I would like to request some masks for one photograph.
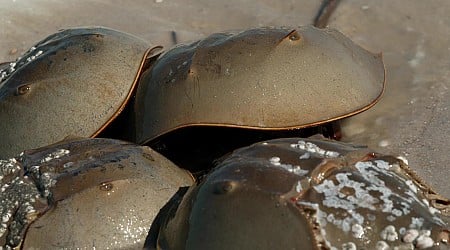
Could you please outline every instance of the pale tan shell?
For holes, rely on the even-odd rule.
[[[218,33],[191,44],[177,46],[161,56],[151,69],[144,72],[138,87],[136,99],[136,141],[140,143],[146,142],[175,129],[188,126],[222,126],[258,129],[278,129],[301,128],[320,124],[356,114],[369,108],[377,102],[384,90],[385,72],[381,54],[373,54],[358,46],[338,31],[331,29],[318,29],[311,26],[295,28],[259,28],[247,30],[237,33]]]
[[[113,119],[121,112],[130,96],[143,63],[145,54],[150,45],[146,42],[129,34],[101,27],[65,29],[48,37],[34,46],[25,54],[15,62],[10,63],[9,66],[1,66],[0,75],[4,76],[0,82],[0,139],[0,158],[12,157],[19,152],[27,149],[41,147],[61,140],[70,135],[75,136],[89,137],[97,134]]]

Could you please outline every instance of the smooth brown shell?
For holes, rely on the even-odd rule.
[[[146,241],[149,248],[157,246],[162,249],[394,249],[423,249],[427,248],[448,249],[448,238],[450,230],[450,203],[448,199],[438,195],[414,174],[403,161],[391,156],[378,154],[364,147],[316,138],[285,138],[266,141],[242,148],[223,158],[215,170],[199,184],[190,188],[182,200],[173,204],[161,221],[158,236]]]
[[[121,112],[130,96],[135,85],[138,74],[143,64],[145,53],[150,45],[146,42],[129,34],[101,27],[65,29],[48,37],[37,44],[15,62],[10,63],[7,67],[1,66],[2,81],[0,81],[0,118],[1,122],[0,137],[2,141],[0,145],[0,158],[11,157],[25,149],[41,147],[61,140],[70,135],[86,137],[95,136],[113,119]]]
[[[189,126],[223,126],[259,129],[278,129],[301,128],[320,124],[359,113],[369,108],[377,102],[384,89],[385,72],[381,54],[373,54],[359,47],[339,32],[332,29],[318,29],[311,26],[295,28],[261,28],[251,29],[236,33],[218,33],[191,44],[176,46],[161,56],[151,69],[143,73],[138,86],[135,108],[136,112],[136,142],[144,143],[158,136],[179,128]]]
[[[149,148],[122,141],[110,139],[72,139],[42,148],[26,151],[17,158],[17,163],[21,165],[22,172],[16,176],[24,182],[15,189],[10,187],[4,196],[13,203],[17,203],[19,207],[31,205],[24,217],[18,211],[12,215],[9,225],[22,225],[21,231],[7,231],[0,239],[7,240],[8,245],[20,243],[24,249],[47,249],[56,247],[114,249],[141,248],[150,226],[158,211],[180,187],[193,185],[193,177],[186,171],[182,170],[161,155]],[[40,194],[35,197],[40,203],[33,202],[28,192],[17,192],[31,185],[36,187]],[[5,205],[3,212],[7,211]]]

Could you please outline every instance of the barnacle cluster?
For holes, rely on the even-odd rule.
[[[17,68],[25,66],[28,63],[34,60],[38,57],[43,54],[43,51],[41,50],[36,51],[36,47],[32,46],[31,48],[20,57],[17,58],[16,61],[8,63],[8,64],[3,67],[0,67],[0,86],[1,88],[1,83],[7,79],[12,73],[16,71]]]
[[[39,189],[37,184],[31,176],[26,175],[22,163],[15,158],[5,160],[0,160],[0,183],[1,187],[0,198],[0,210],[1,214],[0,235],[0,246],[9,247],[20,245],[24,232],[31,222],[37,217],[39,212],[47,206],[48,187],[52,185],[52,182],[41,185],[38,185],[44,189]],[[37,167],[33,167],[29,171],[39,174]]]

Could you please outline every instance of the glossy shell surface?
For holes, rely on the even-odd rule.
[[[188,190],[181,202],[174,204],[162,224],[156,241],[148,244],[166,249],[426,249],[449,249],[450,201],[438,195],[417,177],[403,161],[394,157],[375,153],[366,148],[320,139],[285,138],[258,143],[235,151],[223,159],[204,181]]]
[[[11,157],[26,149],[41,147],[62,140],[68,135],[88,137],[98,134],[124,107],[136,82],[137,75],[143,63],[144,56],[149,44],[141,39],[125,33],[101,27],[79,28],[63,30],[48,37],[37,44],[16,61],[0,66],[0,118],[1,122],[0,137],[2,141],[0,145],[0,158]]]
[[[138,248],[142,247],[151,223],[159,210],[180,187],[192,185],[194,180],[189,173],[180,169],[159,154],[149,148],[122,141],[107,139],[74,139],[34,150],[26,151],[16,158],[1,161],[1,209],[0,246],[21,246],[26,249],[47,249],[56,247],[113,249],[120,248]]]
[[[178,128],[195,125],[239,127],[265,129],[277,129],[300,128],[320,124],[352,115],[367,109],[376,103],[384,90],[385,70],[380,54],[373,54],[358,46],[339,32],[332,29],[317,29],[311,26],[295,28],[258,28],[232,33],[216,33],[202,40],[189,44],[176,46],[162,55],[150,70],[144,72],[138,87],[136,99],[136,141],[142,143]]]

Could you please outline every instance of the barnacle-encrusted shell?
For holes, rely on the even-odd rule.
[[[155,244],[172,249],[184,248],[189,249],[397,249],[424,249],[430,247],[448,248],[449,224],[449,200],[439,196],[426,185],[407,167],[403,161],[391,156],[381,155],[364,148],[333,141],[313,139],[290,138],[273,140],[255,144],[235,151],[221,161],[216,169],[198,186],[190,188],[179,205],[174,205],[161,226],[157,243],[149,241],[148,245]]]
[[[0,208],[2,221],[0,232],[0,242],[1,246],[48,249],[50,247],[97,248],[101,249],[114,248],[137,248],[142,246],[150,225],[159,210],[181,186],[191,185],[194,181],[189,174],[149,148],[139,146],[126,142],[109,139],[76,139],[33,150],[26,151],[16,158],[0,161],[1,172],[0,179],[2,187]]]

